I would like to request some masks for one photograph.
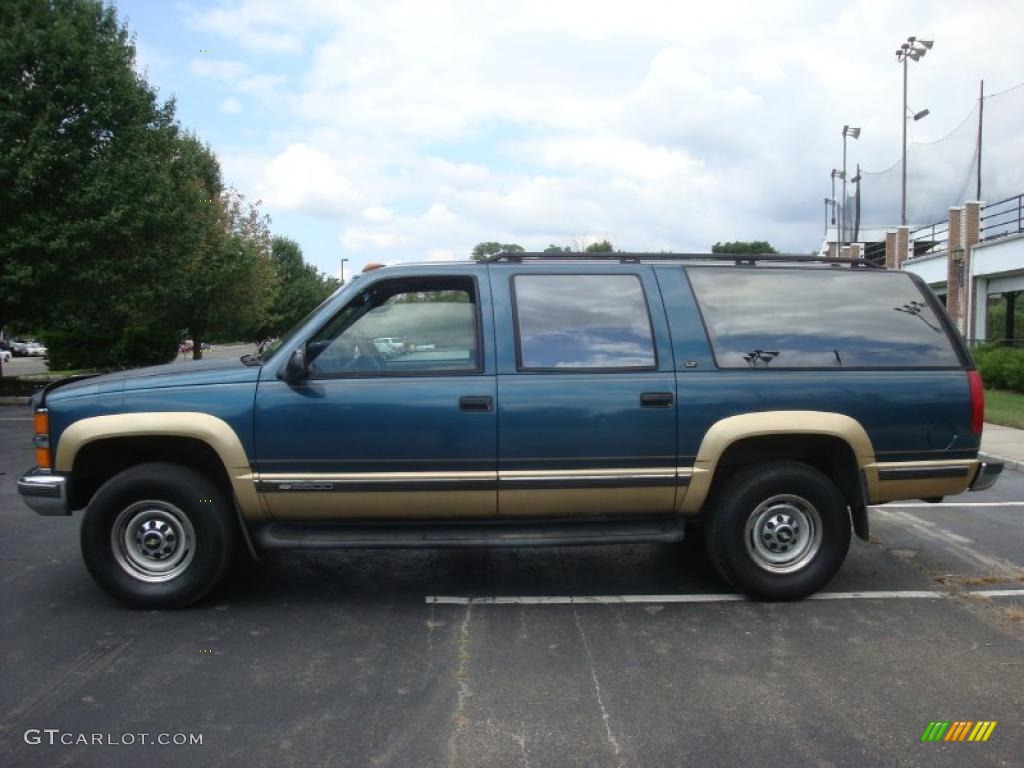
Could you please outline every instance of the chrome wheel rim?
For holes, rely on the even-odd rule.
[[[168,502],[147,500],[136,502],[121,511],[117,517],[111,531],[111,545],[116,562],[130,576],[149,583],[162,583],[174,579],[186,570],[192,561],[195,550],[195,534],[192,524],[182,511]]]
[[[761,502],[753,511],[748,519],[745,538],[747,550],[752,559],[760,568],[773,573],[792,573],[805,567],[820,551],[822,540],[822,526],[819,512],[807,499],[791,494],[779,494]]]

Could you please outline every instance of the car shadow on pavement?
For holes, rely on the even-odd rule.
[[[238,562],[223,584],[206,600],[256,605],[266,602],[323,603],[394,600],[422,602],[426,596],[437,595],[470,597],[503,596],[659,594],[666,593],[720,593],[733,591],[716,575],[699,541],[673,544],[656,544],[507,549],[350,550],[303,552],[278,552],[263,554],[260,563]]]

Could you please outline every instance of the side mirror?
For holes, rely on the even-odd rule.
[[[304,348],[300,347],[293,351],[287,362],[283,368],[279,370],[278,377],[290,384],[293,384],[305,378],[308,372]]]

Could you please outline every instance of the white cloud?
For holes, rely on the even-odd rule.
[[[707,249],[715,240],[768,239],[780,247],[807,252],[818,244],[829,170],[841,162],[840,129],[845,122],[863,127],[861,140],[850,145],[850,162],[871,171],[890,165],[899,157],[900,70],[892,53],[908,32],[935,36],[936,47],[911,70],[911,102],[932,109],[928,119],[910,127],[918,140],[937,139],[957,124],[975,103],[978,78],[986,76],[992,90],[1011,85],[1024,65],[1017,37],[1017,3],[999,0],[972,5],[945,0],[892,4],[858,0],[837,7],[812,0],[699,4],[671,2],[594,3],[590,0],[524,0],[514,5],[443,0],[363,5],[321,0],[231,0],[192,14],[196,27],[265,56],[236,60],[195,58],[191,71],[230,85],[235,94],[246,94],[249,130],[259,130],[250,115],[276,113],[278,122],[265,125],[256,147],[248,143],[222,151],[227,175],[252,185],[270,208],[306,213],[331,222],[356,265],[364,253],[411,259],[433,254],[465,255],[479,239],[513,241],[532,248],[609,236],[619,247]],[[1024,109],[1000,118],[1005,130],[990,146],[1011,156],[1024,140]],[[941,186],[938,161],[919,162],[913,185],[923,200],[928,185]],[[990,175],[994,183],[1019,183],[1020,171]],[[323,254],[321,267],[333,262],[335,254]]]
[[[239,100],[233,97],[228,97],[222,101],[219,108],[221,112],[228,115],[232,115],[240,113],[242,110],[242,106]]]
[[[190,61],[189,66],[192,73],[202,77],[209,77],[222,82],[234,82],[249,72],[249,66],[243,62],[231,60],[222,60],[207,58],[195,58]]]
[[[363,200],[349,179],[340,173],[330,155],[300,142],[289,146],[267,164],[262,181],[261,196],[270,207],[277,206],[286,210],[299,210],[321,216],[336,217],[351,213],[362,206]]]

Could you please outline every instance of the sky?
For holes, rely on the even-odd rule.
[[[115,6],[136,37],[138,65],[163,98],[175,97],[180,121],[210,144],[219,156],[226,180],[270,213],[273,232],[298,240],[308,261],[334,277],[347,257],[346,276],[369,262],[463,259],[479,241],[514,242],[535,251],[552,243],[579,247],[606,237],[624,251],[707,251],[716,240],[767,240],[780,250],[807,253],[820,247],[830,170],[842,163],[842,126],[855,124],[863,133],[848,145],[848,165],[881,171],[899,160],[903,74],[894,52],[908,35],[935,40],[935,47],[910,69],[910,105],[931,113],[909,127],[912,141],[929,143],[953,131],[976,108],[980,78],[990,94],[1024,82],[1024,46],[1019,45],[1019,0],[792,2],[608,2],[604,0],[347,2],[342,0],[119,1]],[[1024,102],[1024,98],[993,103],[994,157],[1007,159],[999,188],[1024,192]],[[925,171],[940,163],[918,162],[911,173],[913,207],[930,195],[945,200],[959,184]]]

